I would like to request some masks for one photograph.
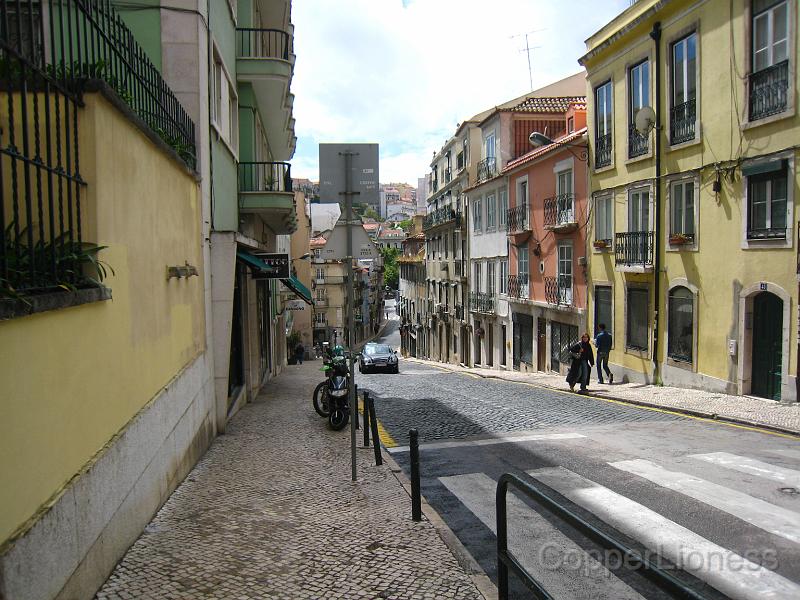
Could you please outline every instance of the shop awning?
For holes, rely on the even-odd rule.
[[[248,252],[244,250],[237,250],[237,258],[256,270],[261,273],[270,273],[276,270],[275,268],[267,264],[262,260]]]
[[[304,301],[309,305],[313,305],[311,293],[294,275],[287,279],[281,279],[282,283],[295,293],[298,297]]]

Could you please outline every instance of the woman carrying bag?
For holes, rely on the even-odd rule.
[[[570,391],[574,391],[575,382],[580,382],[580,392],[588,391],[587,388],[591,368],[594,364],[594,354],[590,342],[590,337],[587,332],[581,336],[581,340],[570,347],[570,352],[572,357],[569,371],[566,380],[570,387]]]

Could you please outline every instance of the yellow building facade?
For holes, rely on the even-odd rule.
[[[587,324],[593,334],[602,321],[615,338],[609,361],[616,377],[787,401],[797,401],[797,255],[798,179],[796,171],[800,125],[797,114],[797,3],[787,0],[638,1],[586,41],[587,53],[579,60],[587,69],[592,205],[587,252],[591,280]]]

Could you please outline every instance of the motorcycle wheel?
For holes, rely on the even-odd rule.
[[[336,431],[343,429],[349,423],[349,412],[340,406],[333,409],[328,417],[328,421],[330,428]]]
[[[318,415],[322,417],[329,417],[329,398],[327,390],[327,380],[317,385],[313,394],[313,406]]]

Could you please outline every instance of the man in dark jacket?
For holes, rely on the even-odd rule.
[[[574,386],[576,382],[580,382],[580,391],[587,391],[587,387],[592,366],[594,365],[594,360],[593,351],[590,342],[590,338],[588,333],[584,333],[580,341],[574,344],[570,349],[572,357],[571,365],[566,379],[570,387],[570,391],[574,391]]]
[[[609,384],[613,384],[613,375],[608,366],[608,360],[613,340],[611,334],[607,332],[605,324],[602,323],[598,325],[599,332],[595,339],[595,344],[597,348],[597,365],[598,383],[604,384],[603,373],[603,369],[609,380]]]

